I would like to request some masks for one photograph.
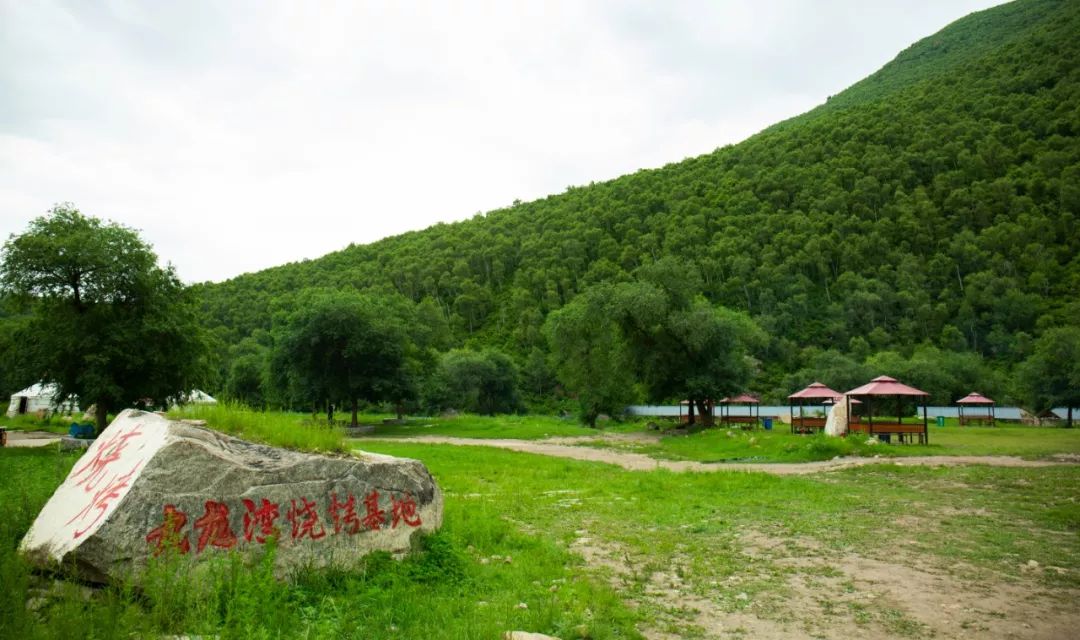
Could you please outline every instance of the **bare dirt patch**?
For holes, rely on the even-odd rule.
[[[1004,579],[983,573],[977,580],[959,578],[947,568],[933,567],[902,550],[888,551],[885,559],[849,552],[831,553],[815,539],[780,538],[749,530],[740,537],[744,552],[755,564],[770,565],[774,574],[782,576],[782,585],[768,592],[743,591],[740,576],[704,584],[683,577],[686,572],[677,557],[662,569],[649,569],[649,559],[632,557],[621,545],[599,539],[582,529],[570,548],[582,556],[588,566],[606,576],[635,607],[647,611],[650,622],[639,630],[650,640],[672,640],[679,638],[794,640],[868,638],[942,638],[946,639],[1005,638],[1048,640],[1074,638],[1080,615],[1074,606],[1080,591],[1046,589],[1033,580]]]
[[[1076,460],[1060,458],[1052,460],[1028,460],[1012,456],[926,456],[895,458],[839,458],[825,461],[798,463],[705,463],[690,461],[660,460],[643,454],[584,446],[566,442],[579,443],[605,438],[625,440],[628,436],[617,434],[594,437],[560,438],[536,441],[509,439],[485,439],[436,436],[419,436],[404,438],[366,438],[372,441],[399,441],[466,446],[487,446],[528,453],[612,464],[633,471],[647,471],[661,469],[677,472],[703,472],[736,471],[762,472],[780,475],[797,475],[833,471],[875,464],[894,464],[898,466],[938,466],[985,465],[1003,467],[1039,468],[1054,466],[1077,464]]]
[[[8,441],[6,446],[13,447],[41,447],[50,445],[61,441],[61,436],[54,433],[43,431],[7,431],[7,437]]]

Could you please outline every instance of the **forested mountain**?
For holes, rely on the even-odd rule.
[[[222,282],[198,286],[207,319],[232,360],[269,341],[275,314],[293,311],[311,288],[397,291],[450,327],[444,346],[492,347],[511,355],[521,367],[539,366],[548,347],[541,328],[546,317],[593,284],[628,281],[635,270],[668,255],[695,266],[708,302],[748,313],[770,337],[755,353],[761,369],[752,387],[776,398],[812,375],[839,369],[858,376],[864,363],[942,370],[946,360],[968,375],[959,383],[1007,394],[1006,374],[1031,352],[1033,341],[1046,329],[1076,323],[1080,315],[1080,143],[1080,1],[1020,0],[966,17],[907,49],[881,70],[809,112],[709,154],[479,215],[461,223],[445,224]]]

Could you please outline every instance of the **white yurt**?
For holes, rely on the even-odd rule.
[[[207,405],[212,405],[217,404],[217,400],[202,390],[194,389],[189,393],[184,395],[182,404]]]
[[[6,416],[12,417],[22,414],[35,413],[41,410],[53,411],[57,409],[56,404],[58,392],[56,385],[37,383],[12,395]],[[60,413],[69,414],[79,411],[77,402],[73,399],[65,402],[59,408]]]

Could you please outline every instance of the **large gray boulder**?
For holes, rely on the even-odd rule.
[[[272,539],[276,539],[275,574],[284,577],[293,569],[303,567],[352,566],[359,557],[377,549],[399,554],[409,551],[416,533],[436,531],[442,521],[442,496],[432,476],[419,461],[372,454],[331,456],[302,453],[251,443],[204,428],[169,420],[157,414],[128,410],[119,415],[86,452],[43,509],[21,543],[20,550],[44,568],[73,567],[83,579],[100,582],[137,578],[152,557],[167,553],[198,561],[233,551],[256,554]]]

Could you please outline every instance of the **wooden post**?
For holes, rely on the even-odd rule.
[[[926,399],[924,396],[923,405],[923,411],[924,433],[924,444],[929,445],[928,430],[928,423],[927,410]]]

